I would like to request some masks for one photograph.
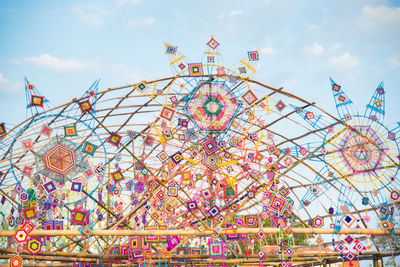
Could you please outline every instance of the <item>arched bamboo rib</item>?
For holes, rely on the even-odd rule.
[[[317,107],[315,104],[293,94],[285,91],[274,88],[265,84],[254,80],[248,79],[249,82],[260,85],[261,86],[277,92],[290,98],[295,99],[306,104],[313,106],[320,110],[324,113],[326,114],[336,121],[339,121],[339,119],[327,112],[321,108]]]

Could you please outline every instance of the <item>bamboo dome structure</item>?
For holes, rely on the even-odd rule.
[[[329,110],[286,90],[257,80],[255,75],[260,56],[258,50],[250,51],[233,67],[224,66],[218,49],[220,44],[213,37],[207,43],[202,60],[190,61],[173,45],[165,44],[165,50],[172,72],[171,76],[102,90],[98,79],[79,97],[58,106],[51,106],[38,84],[25,80],[25,91],[29,118],[14,127],[9,127],[7,123],[0,123],[0,203],[1,209],[0,258],[12,266],[218,266],[304,266],[372,259],[375,264],[384,257],[395,259],[400,247],[396,226],[397,204],[399,200],[399,123],[384,123],[386,93],[382,83],[373,91],[364,113],[358,113],[345,89],[331,79],[325,90],[331,91],[337,110]]]

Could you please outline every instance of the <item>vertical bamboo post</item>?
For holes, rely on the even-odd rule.
[[[377,255],[373,255],[373,267],[378,267],[378,256]]]
[[[107,202],[106,204],[107,210],[110,210],[110,190],[109,192],[110,178],[111,174],[110,173],[111,171],[110,162],[111,161],[107,160],[108,164],[108,171],[106,187],[107,195]],[[106,224],[108,230],[109,228],[109,226],[110,214],[111,213],[107,212],[107,219]],[[107,243],[109,240],[109,236],[107,236]]]
[[[134,131],[134,134],[132,138],[132,155],[133,165],[133,169],[134,181],[138,182],[137,181],[136,179],[137,177],[137,172],[135,162],[136,164],[135,155],[135,138],[134,138],[136,134]]]
[[[391,249],[392,257],[393,262],[394,266],[397,266],[395,257],[393,252],[393,248],[391,240],[389,240],[389,244]]]

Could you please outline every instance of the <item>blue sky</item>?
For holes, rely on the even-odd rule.
[[[261,48],[261,61],[255,78],[274,87],[284,86],[286,90],[316,103],[335,115],[335,110],[330,90],[329,76],[344,88],[361,113],[379,82],[384,81],[386,90],[387,110],[386,125],[400,120],[400,48],[400,2],[367,0],[339,1],[280,1],[276,0],[256,1],[173,1],[116,0],[112,1],[0,1],[0,30],[2,38],[0,46],[0,122],[6,122],[10,126],[25,119],[24,76],[28,77],[51,102],[54,107],[81,95],[95,79],[101,78],[100,90],[145,80],[150,80],[172,75],[170,70],[163,43],[168,42],[174,45],[191,60],[200,61],[207,42],[212,34],[221,44],[220,49],[225,65],[229,66],[246,56],[246,51]]]

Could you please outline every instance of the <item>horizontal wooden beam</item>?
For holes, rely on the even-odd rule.
[[[35,255],[38,256],[47,256],[62,257],[85,258],[95,259],[114,260],[127,260],[129,255],[108,255],[106,256],[102,254],[73,253],[69,252],[53,252],[44,250]],[[296,253],[292,256],[293,258],[328,257],[339,257],[341,254],[337,252],[325,251],[312,251],[308,252],[304,252]],[[187,254],[170,254],[163,257],[165,259],[173,258],[178,259],[198,259],[209,258],[209,255]],[[361,254],[366,255],[372,255],[383,256],[389,253],[388,252],[380,251],[367,251]],[[286,254],[282,254],[266,253],[264,257],[268,258],[272,258],[283,257],[287,258],[289,256]],[[6,249],[0,248],[0,254],[17,254],[17,249]],[[248,259],[251,258],[255,259],[260,257],[256,254],[251,255],[243,257]],[[19,255],[31,255],[29,251],[24,250],[19,253]],[[400,251],[394,251],[394,253],[400,253]],[[296,250],[296,246],[291,247]],[[159,258],[159,255],[155,257],[155,258]]]
[[[52,263],[43,263],[25,264],[24,262],[23,267],[73,267],[74,265],[74,263],[62,263],[58,264]],[[10,267],[10,264],[1,264],[0,267]]]
[[[51,256],[47,256],[27,255],[18,255],[24,260],[44,261],[52,261],[71,262],[91,262],[95,263],[97,259],[79,258],[63,257]],[[16,255],[0,255],[0,259],[9,259],[15,256]]]
[[[178,229],[180,230],[93,230],[91,234],[93,236],[197,236],[204,236],[216,234],[216,232],[212,230],[203,230],[205,231]],[[30,233],[30,236],[81,236],[82,234],[77,230],[35,230]],[[381,229],[364,229],[342,228],[338,234],[358,234],[381,235],[391,235],[388,231]],[[334,230],[330,228],[291,228],[292,232],[295,234],[335,234]],[[228,229],[224,229],[218,234],[257,234],[261,230],[258,228],[240,228],[236,230]],[[262,231],[266,234],[276,234],[281,230],[278,228],[263,228]],[[0,231],[0,236],[15,236],[15,231]],[[400,230],[395,230],[396,235],[400,235]]]

